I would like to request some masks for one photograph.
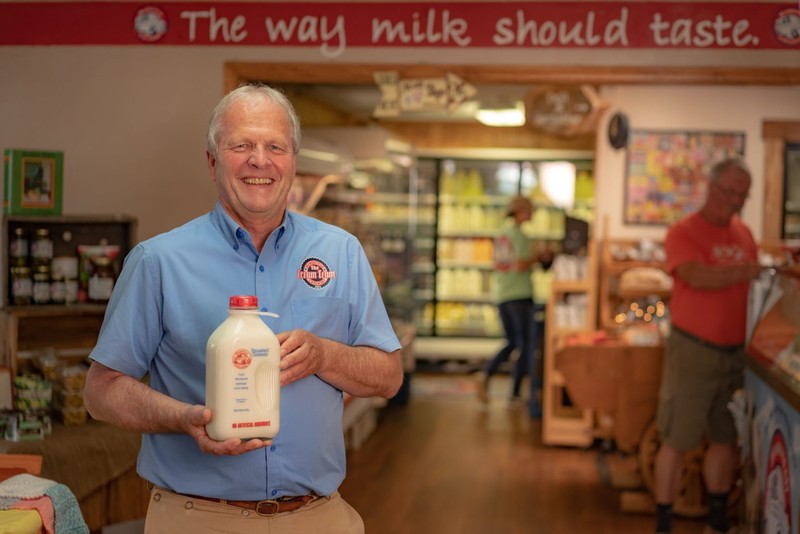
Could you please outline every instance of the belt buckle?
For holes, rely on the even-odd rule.
[[[275,516],[279,511],[280,502],[276,500],[261,500],[256,503],[256,511],[259,516],[270,517]],[[262,512],[261,505],[269,505],[273,507],[273,511],[269,512]]]

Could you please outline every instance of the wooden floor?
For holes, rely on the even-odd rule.
[[[464,534],[479,533],[606,534],[654,532],[654,516],[622,513],[619,507],[619,493],[603,480],[604,455],[598,448],[589,450],[543,446],[541,442],[541,422],[529,419],[525,407],[509,408],[506,398],[509,384],[505,378],[495,379],[490,390],[491,401],[487,409],[475,399],[469,376],[435,375],[413,375],[411,401],[406,406],[390,406],[382,411],[377,430],[359,450],[348,453],[348,476],[340,490],[342,494],[363,516],[368,534]],[[704,528],[704,521],[675,518],[673,534],[701,534]]]

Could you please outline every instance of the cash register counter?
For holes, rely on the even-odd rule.
[[[13,442],[0,439],[0,453],[39,455],[43,457],[41,477],[62,483],[71,490],[79,502],[84,519],[92,532],[100,532],[104,526],[145,517],[149,496],[146,484],[136,473],[135,467],[141,439],[140,434],[127,431],[96,421],[90,420],[84,425],[67,427],[54,422],[53,431],[42,440]]]
[[[745,397],[738,421],[742,438],[742,478],[744,486],[744,499],[742,532],[797,533],[800,526],[800,413],[800,274],[793,271],[785,271],[753,284],[749,309],[749,322],[754,326],[748,349],[749,356],[745,373]]]

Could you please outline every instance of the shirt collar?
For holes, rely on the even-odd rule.
[[[253,245],[249,233],[231,218],[219,201],[217,201],[210,215],[213,223],[220,231],[228,242],[229,241],[233,246],[243,242]],[[287,245],[284,244],[289,241],[293,232],[295,215],[286,209],[283,220],[280,226],[274,230],[267,240],[265,247],[272,247],[276,252]]]

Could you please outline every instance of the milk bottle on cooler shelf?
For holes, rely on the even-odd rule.
[[[258,312],[258,300],[256,296],[232,296],[229,300],[229,315],[209,337],[206,349],[206,406],[212,410],[212,421],[205,427],[209,435],[214,440],[262,438],[272,438],[278,433],[280,424],[280,382],[279,378],[280,348],[277,338],[259,315],[273,315]]]

